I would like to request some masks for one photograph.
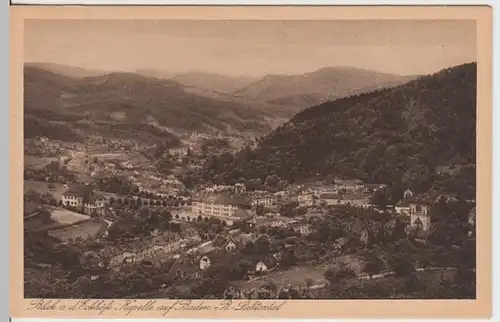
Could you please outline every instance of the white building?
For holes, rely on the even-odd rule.
[[[368,196],[362,193],[349,193],[345,194],[331,193],[327,193],[319,195],[319,201],[324,203],[329,206],[333,206],[348,205],[355,207],[368,208],[371,206],[370,200]]]
[[[268,268],[266,264],[262,261],[259,261],[256,265],[255,271],[258,272],[264,272],[268,270]]]
[[[252,201],[252,206],[255,206],[260,205],[266,207],[270,207],[274,205],[275,204],[275,200],[273,196],[256,196]]]
[[[63,193],[61,201],[62,201],[63,205],[68,206],[74,207],[79,209],[83,209],[84,213],[89,215],[96,211],[99,215],[103,215],[105,211],[106,200],[103,196],[96,194],[89,188],[85,186],[73,186]]]
[[[310,207],[314,205],[315,203],[314,193],[307,193],[307,192],[299,195],[297,199],[298,199],[299,206],[304,207]]]
[[[237,211],[247,204],[245,199],[239,198],[231,198],[223,196],[211,196],[204,198],[197,198],[193,199],[192,205],[192,209],[195,214],[199,214],[204,215],[225,218],[234,216]]]
[[[409,211],[410,218],[410,222],[411,226],[417,228],[421,230],[426,231],[431,227],[431,221],[429,212],[429,208],[427,205],[419,203],[410,203],[410,213]]]
[[[364,189],[364,185],[361,180],[355,179],[357,180],[341,180],[338,179],[334,180],[335,189],[338,191],[342,190],[354,192],[354,191],[358,191]]]
[[[401,201],[396,204],[394,208],[396,213],[405,215],[409,215],[411,210],[410,203],[411,202],[405,201]]]
[[[85,187],[78,186],[74,186],[65,191],[62,196],[62,201],[63,205],[77,208],[81,208],[83,205],[84,198],[85,194]]]
[[[105,202],[106,202],[104,198],[100,196],[91,196],[88,201],[84,204],[84,213],[91,215],[94,211],[98,214],[100,215],[104,215],[105,211]]]

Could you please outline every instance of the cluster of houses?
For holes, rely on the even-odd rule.
[[[104,215],[106,207],[106,199],[99,194],[94,192],[87,186],[75,186],[77,185],[71,187],[63,193],[61,201],[63,205],[78,209],[82,209],[85,214],[91,215],[96,212],[99,215]]]
[[[185,188],[183,183],[178,180],[178,179],[171,175],[166,178],[161,178],[153,175],[149,175],[145,178],[139,178],[135,175],[130,177],[133,183],[138,187],[140,192],[147,193],[151,195],[155,196],[159,198],[165,198],[171,196],[176,196],[182,192],[183,192]]]
[[[90,215],[97,215],[102,216],[106,213],[106,209],[109,205],[112,198],[116,200],[120,199],[124,201],[126,197],[108,193],[95,191],[87,185],[72,185],[61,195],[61,201],[62,205],[80,210],[85,214]],[[186,196],[178,196],[177,191],[172,189],[161,193],[157,191],[145,190],[139,192],[148,193],[150,197],[132,196],[132,200],[136,202],[139,200],[142,205],[153,206],[166,206],[162,199],[173,198],[182,202],[187,203],[191,202],[191,198]]]
[[[206,193],[232,193],[241,194],[247,192],[246,187],[244,183],[237,183],[233,185],[216,185],[210,186],[205,188],[203,192]]]
[[[245,185],[241,183],[230,186],[213,186],[206,188],[199,194],[193,198],[185,197],[186,202],[192,201],[191,211],[184,211],[178,219],[186,221],[192,221],[199,218],[214,217],[224,221],[229,227],[236,222],[247,222],[250,226],[283,227],[292,227],[304,234],[308,234],[308,229],[290,219],[278,214],[278,207],[286,202],[296,201],[301,208],[315,208],[319,206],[336,206],[349,205],[355,207],[368,208],[372,207],[371,200],[374,191],[386,188],[384,184],[366,184],[358,180],[336,180],[331,184],[311,184],[307,186],[299,186],[293,191],[289,190],[276,192],[260,191],[247,192]],[[426,232],[431,226],[430,213],[428,204],[417,199],[411,190],[407,189],[402,200],[389,208],[395,213],[409,217],[408,221],[411,226]],[[104,214],[107,201],[105,197],[96,193],[87,191],[85,187],[68,189],[62,196],[62,204],[80,209],[87,214]],[[174,176],[164,179],[149,175],[147,182],[152,182],[156,184],[150,187],[145,184],[140,185],[140,191],[153,195],[159,198],[166,198],[171,195],[173,191],[179,191],[185,187]],[[256,216],[256,209],[260,205],[267,211],[261,216]],[[165,192],[158,188],[165,188]]]
[[[379,189],[383,189],[386,185],[382,184],[366,184],[358,180],[334,180],[333,184],[329,185],[313,185],[308,187],[304,187],[297,198],[299,205],[303,207],[311,207],[321,205],[331,206],[342,205],[351,205],[351,206],[367,208],[371,206],[371,197],[374,191]]]

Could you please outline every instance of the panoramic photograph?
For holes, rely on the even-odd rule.
[[[24,298],[71,299],[368,299],[476,299],[476,111],[477,57],[476,20],[122,20],[29,19],[24,21],[24,147],[23,216]]]

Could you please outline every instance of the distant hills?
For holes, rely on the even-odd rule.
[[[248,86],[260,78],[254,77],[236,76],[232,76],[203,72],[190,72],[181,74],[171,77],[172,80],[187,86],[196,88],[201,90],[214,92],[227,94],[231,94],[238,90]]]
[[[252,137],[266,134],[303,109],[330,100],[382,88],[396,86],[415,78],[411,76],[401,76],[353,68],[341,67],[324,68],[313,72],[300,75],[270,75],[262,77],[230,76],[215,73],[195,72],[176,74],[158,69],[142,69],[131,72],[114,72],[93,70],[53,63],[25,63],[25,115],[37,119],[31,123],[34,129],[55,126],[62,133],[82,129],[108,135],[125,135],[124,123],[144,131],[143,125],[147,125],[150,130],[154,127],[157,134],[165,131],[169,133],[204,132],[249,133]],[[70,125],[72,129],[64,131],[60,128]],[[75,135],[64,135],[63,138],[75,138]],[[38,122],[44,119],[53,123]],[[144,138],[151,138],[149,131]]]
[[[299,107],[306,107],[318,104],[326,101],[370,91],[397,86],[416,78],[418,76],[402,76],[355,68],[347,67],[328,67],[313,72],[297,75],[268,75],[244,88],[236,91],[233,94],[253,101],[258,100],[277,105],[287,105]]]
[[[265,111],[269,114],[281,118],[289,118],[302,109],[331,100],[374,90],[397,86],[416,78],[418,76],[402,76],[350,67],[327,67],[309,73],[293,75],[268,75],[261,77],[233,76],[214,73],[197,71],[182,73],[176,73],[158,69],[137,69],[131,73],[160,80],[171,81],[182,85],[185,92],[219,101],[231,102]],[[53,63],[26,63],[25,66],[39,69],[74,78],[84,78],[108,75],[114,73],[107,71],[93,70]]]
[[[325,178],[341,177],[362,179],[368,182],[387,183],[392,185],[410,187],[416,191],[426,191],[440,180],[435,170],[436,166],[451,165],[449,166],[475,164],[476,150],[476,63],[470,63],[442,70],[432,75],[420,77],[397,87],[344,97],[308,108],[294,116],[291,120],[260,140],[256,149],[247,148],[232,156],[213,160],[206,167],[199,177],[212,178],[219,183],[228,183],[241,178],[248,180],[259,179],[263,181],[269,176],[275,175],[284,180],[293,181],[312,177]],[[469,196],[474,196],[475,176],[474,170],[464,173],[466,182],[453,182],[452,187],[467,186]],[[362,71],[355,71],[365,79],[391,79]],[[348,89],[344,85],[327,79],[323,81],[339,88]],[[276,83],[281,77],[267,79],[267,84]],[[319,90],[326,92],[326,86],[318,86]],[[269,92],[267,97],[272,97],[275,92]],[[251,85],[252,91],[258,86]],[[313,79],[321,78],[317,74]]]
[[[265,119],[265,113],[234,102],[216,100],[186,92],[185,86],[173,81],[149,77],[134,73],[115,73],[79,78],[68,76],[28,65],[24,68],[24,97],[25,119],[45,120],[36,124],[50,124],[55,122],[78,129],[84,127],[87,132],[95,131],[103,135],[112,135],[122,137],[128,131],[126,126],[143,129],[146,124],[148,129],[155,128],[155,133],[183,131],[188,132],[196,131],[205,132],[244,132],[267,133],[270,129]]]
[[[38,62],[28,62],[30,63],[25,63],[25,67],[31,68],[35,68],[48,71],[54,73],[75,78],[79,78],[100,76],[106,74],[106,71],[89,69],[78,67],[61,64],[54,63]]]
[[[288,111],[288,117],[307,107],[342,97],[353,95],[378,89],[393,87],[417,78],[417,76],[402,76],[349,67],[329,67],[308,73],[293,75],[268,75],[261,77],[255,77],[231,76],[200,72],[185,73],[169,78],[184,85],[192,92],[204,96],[235,101],[248,105],[255,105],[266,106],[267,110],[284,112],[283,107]]]

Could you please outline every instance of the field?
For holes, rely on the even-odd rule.
[[[103,234],[107,226],[105,222],[101,220],[87,220],[87,221],[66,227],[52,230],[48,232],[51,236],[59,239],[63,241],[67,241],[74,240],[78,238],[84,239],[90,237],[95,237]]]
[[[324,277],[324,273],[328,267],[324,265],[314,267],[304,266],[295,267],[289,270],[272,273],[247,282],[239,282],[235,284],[238,288],[245,289],[260,288],[267,283],[271,282],[280,287],[288,284],[305,286],[306,279],[311,279],[313,285],[319,285],[327,283],[326,279]]]
[[[41,194],[48,193],[52,194],[57,200],[61,200],[62,194],[68,189],[62,184],[54,183],[55,190],[50,190],[48,186],[50,184],[47,182],[31,180],[24,180],[24,193],[28,192],[31,189]]]
[[[92,160],[96,158],[100,161],[110,161],[114,160],[125,161],[129,161],[133,164],[140,164],[147,163],[148,159],[144,157],[141,153],[137,152],[117,151],[119,152],[101,152],[89,153],[89,159]]]
[[[58,208],[54,208],[51,215],[51,219],[58,223],[62,225],[69,225],[74,224],[78,222],[84,221],[89,219],[90,217],[86,215],[81,214],[64,209]]]

